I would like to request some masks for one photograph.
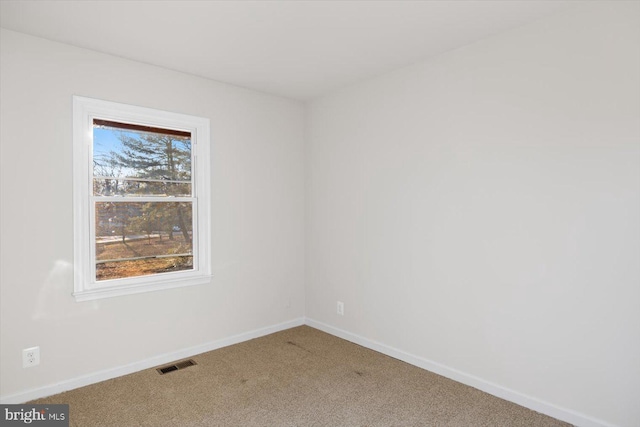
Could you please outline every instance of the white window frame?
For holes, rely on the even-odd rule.
[[[207,283],[211,283],[210,146],[210,121],[205,118],[78,96],[73,96],[73,173],[74,233],[74,295],[76,302]],[[100,196],[93,196],[93,118],[191,132],[193,203],[193,269],[126,278],[97,281],[95,275],[95,203],[100,201]],[[151,201],[143,197],[131,197],[132,201]]]

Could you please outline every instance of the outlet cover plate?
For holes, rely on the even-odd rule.
[[[24,349],[22,353],[23,357],[23,368],[27,368],[39,365],[40,361],[40,350],[39,346]]]

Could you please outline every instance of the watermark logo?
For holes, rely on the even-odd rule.
[[[69,427],[69,404],[38,405],[20,404],[18,405],[0,405],[0,427],[19,426],[31,425],[41,427]]]

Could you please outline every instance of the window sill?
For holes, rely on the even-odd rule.
[[[88,301],[119,296],[135,294],[167,289],[184,287],[196,285],[207,284],[211,282],[212,276],[208,275],[189,278],[178,278],[169,280],[157,281],[150,283],[130,285],[104,286],[100,286],[95,288],[74,292],[73,295],[75,298],[76,302]]]

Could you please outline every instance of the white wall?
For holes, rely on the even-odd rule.
[[[636,427],[640,421],[640,18],[640,3],[593,3],[573,11],[498,35],[427,61],[333,93],[310,104],[308,121],[306,226],[307,234],[306,293],[307,317],[334,328],[458,371],[569,412],[576,411],[576,419]],[[336,300],[345,301],[345,317],[336,316]]]
[[[300,103],[98,53],[2,30],[0,63],[1,119],[1,347],[0,395],[6,397],[87,375],[227,338],[304,316],[303,158],[304,106]],[[72,98],[74,94],[207,117],[211,119],[212,147],[213,272],[213,284],[79,303],[72,298]],[[41,347],[41,365],[27,370],[21,367],[21,349],[37,345]]]

